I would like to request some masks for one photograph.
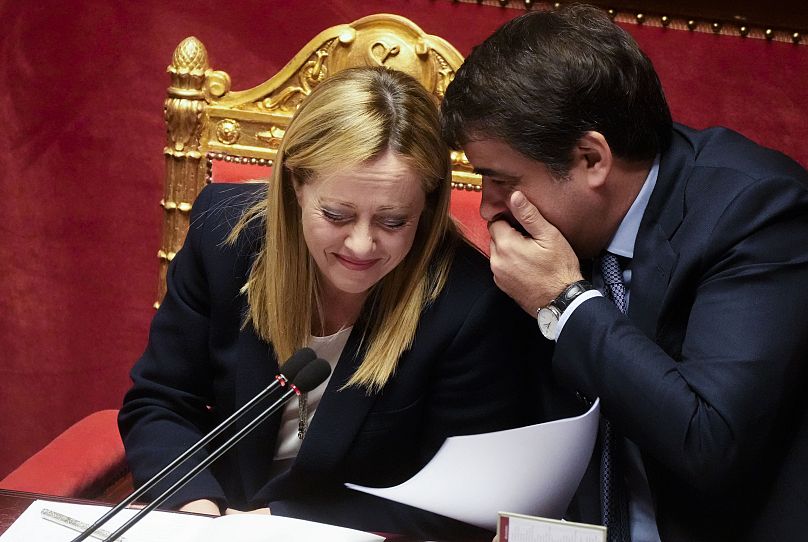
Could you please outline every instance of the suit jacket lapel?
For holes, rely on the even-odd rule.
[[[635,255],[632,265],[632,284],[628,314],[632,321],[650,338],[655,338],[660,311],[667,289],[671,274],[676,263],[677,257],[663,231],[656,225],[643,234],[642,250],[635,246]],[[648,256],[653,261],[647,261]]]
[[[632,287],[628,313],[633,322],[650,338],[655,338],[660,313],[671,277],[679,256],[671,244],[671,239],[683,219],[684,207],[684,189],[690,169],[691,153],[689,143],[675,129],[671,146],[661,157],[658,178],[639,228],[632,263]]]
[[[298,454],[293,469],[326,476],[330,472],[335,472],[338,464],[346,454],[362,424],[378,395],[370,395],[363,389],[353,386],[341,389],[354,373],[364,358],[364,349],[360,349],[362,326],[357,322],[350,336],[335,368]]]

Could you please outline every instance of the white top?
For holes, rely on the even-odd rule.
[[[299,401],[293,398],[285,404],[282,414],[274,460],[286,460],[295,458],[303,441],[298,438],[299,406]],[[348,327],[330,336],[322,337],[310,336],[308,347],[314,350],[318,357],[327,361],[330,365],[333,372],[350,335],[352,327]],[[328,380],[307,394],[308,424],[310,424],[321,399],[331,377],[329,374]]]

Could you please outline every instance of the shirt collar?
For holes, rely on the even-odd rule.
[[[606,250],[611,253],[628,258],[633,258],[634,246],[643,215],[657,180],[660,160],[659,153],[655,158],[652,166],[641,189],[608,245]]]

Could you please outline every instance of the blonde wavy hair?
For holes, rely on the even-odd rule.
[[[405,161],[421,178],[426,202],[411,249],[403,261],[373,287],[362,309],[364,360],[346,385],[361,385],[370,393],[380,390],[396,371],[399,358],[411,347],[422,310],[437,297],[444,286],[455,248],[462,238],[449,215],[451,161],[448,148],[441,137],[436,98],[411,76],[383,68],[357,68],[342,70],[324,81],[304,100],[291,121],[277,153],[266,197],[247,209],[230,234],[230,243],[253,221],[262,221],[265,229],[263,243],[255,259],[245,288],[249,309],[244,325],[251,324],[261,338],[272,343],[279,360],[286,359],[309,340],[314,314],[323,315],[317,284],[317,267],[305,243],[301,223],[301,211],[295,193],[295,182],[306,184],[322,176],[370,162],[389,151]]]

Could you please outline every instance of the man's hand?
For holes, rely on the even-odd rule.
[[[502,219],[488,224],[491,238],[490,251],[490,262],[495,281],[498,287],[517,302],[526,312],[535,317],[537,309],[546,305],[562,292],[566,286],[583,278],[580,272],[579,261],[572,248],[560,231],[547,221],[533,204],[520,191],[514,191],[508,201],[508,206],[514,218],[519,222],[529,235],[527,238]]]

